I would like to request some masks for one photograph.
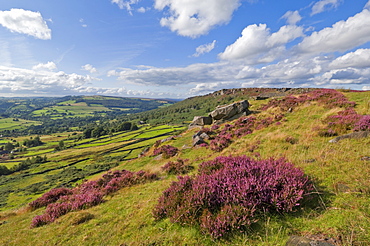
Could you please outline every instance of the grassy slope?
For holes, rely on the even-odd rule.
[[[153,127],[147,126],[136,131],[116,133],[114,136],[104,136],[97,139],[90,139],[78,141],[68,140],[68,134],[42,136],[41,139],[45,144],[37,147],[29,148],[27,153],[19,153],[14,160],[4,161],[0,161],[0,165],[4,165],[9,168],[30,157],[38,155],[42,156],[47,155],[48,162],[33,168],[7,176],[0,177],[0,189],[15,190],[9,196],[6,206],[0,206],[0,211],[6,209],[15,209],[25,205],[32,199],[40,195],[33,194],[43,192],[50,187],[46,184],[40,183],[49,180],[48,176],[60,174],[67,169],[76,168],[88,171],[91,165],[98,164],[103,166],[107,164],[117,163],[117,165],[121,162],[135,158],[141,153],[144,148],[152,145],[159,139],[163,138],[164,135],[173,135],[176,131],[184,129],[183,127],[169,126],[163,126]],[[54,151],[60,140],[64,140],[65,144],[68,148],[61,151]],[[69,182],[67,178],[59,181],[53,186],[66,182]],[[74,172],[74,177],[76,178],[84,174]],[[17,141],[21,142],[25,139],[20,137]],[[34,188],[29,188],[33,185]]]
[[[157,222],[153,220],[151,212],[158,198],[176,177],[162,173],[160,168],[169,160],[155,160],[149,156],[127,162],[117,168],[135,171],[143,169],[161,173],[162,179],[151,183],[123,189],[99,206],[82,211],[70,213],[60,218],[53,224],[33,229],[29,228],[33,216],[43,213],[43,208],[32,212],[20,210],[16,213],[2,213],[3,218],[7,223],[0,226],[2,233],[0,244],[9,245],[158,245],[284,245],[290,234],[307,235],[319,235],[327,237],[341,238],[342,245],[370,245],[370,164],[361,160],[361,156],[369,156],[370,139],[347,139],[334,144],[328,142],[329,138],[318,137],[313,128],[321,124],[322,119],[341,110],[337,109],[328,111],[318,105],[312,104],[300,107],[286,117],[287,121],[255,132],[236,141],[221,153],[215,153],[206,148],[192,149],[184,148],[176,158],[188,159],[196,166],[204,160],[212,159],[219,155],[252,155],[256,152],[260,153],[262,158],[275,157],[284,157],[301,168],[316,181],[316,186],[320,195],[314,206],[307,206],[293,215],[280,215],[266,214],[245,234],[237,235],[230,241],[213,241],[207,236],[200,233],[196,228],[182,227],[165,220]],[[346,97],[359,103],[356,109],[363,114],[369,114],[369,104],[370,92],[364,93],[346,93]],[[184,133],[175,140],[167,143],[180,148],[191,145],[191,139],[196,130],[192,130]],[[86,216],[87,212],[94,217],[85,223],[74,225],[79,216]],[[294,137],[298,142],[294,144],[286,142],[287,137]],[[262,101],[252,101],[255,110]],[[349,188],[345,192],[340,189],[342,184]],[[253,153],[249,150],[253,145],[258,147]],[[261,116],[270,112],[263,112],[256,116]]]

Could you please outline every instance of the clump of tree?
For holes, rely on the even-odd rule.
[[[43,143],[40,138],[39,136],[38,136],[34,138],[30,137],[30,139],[26,139],[23,143],[23,145],[29,148],[32,147],[36,147],[42,145]]]
[[[46,154],[44,157],[38,156],[30,158],[28,158],[20,163],[10,168],[7,167],[3,165],[0,165],[0,176],[4,175],[8,175],[16,172],[24,170],[29,169],[31,165],[36,164],[44,163],[48,161],[47,160]]]
[[[103,122],[105,123],[102,123],[98,126],[90,126],[88,127],[84,130],[82,135],[84,139],[91,138],[97,138],[101,136],[110,134],[115,132],[126,131],[131,131],[138,130],[138,129],[137,125],[131,122],[117,122],[113,123],[107,122]]]
[[[66,147],[63,140],[61,140],[60,142],[59,140],[58,147],[57,145],[54,149],[55,151],[59,151],[65,149]]]

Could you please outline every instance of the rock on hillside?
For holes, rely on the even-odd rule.
[[[221,123],[230,120],[236,119],[240,117],[249,113],[249,103],[246,99],[242,101],[237,102],[227,105],[223,105],[217,106],[215,110],[210,113],[208,117],[200,116],[195,116],[192,122],[189,126],[190,128],[192,127],[199,126],[210,125],[213,123]]]

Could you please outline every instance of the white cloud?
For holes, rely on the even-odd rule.
[[[85,28],[87,27],[87,24],[84,23],[84,19],[82,18],[78,21],[83,24],[80,25]]]
[[[212,81],[221,81],[225,80],[224,75],[230,76],[230,68],[231,69],[240,69],[240,68],[224,66],[226,65],[223,63],[218,63],[206,64],[200,63],[198,64],[193,64],[186,67],[170,67],[166,68],[148,67],[140,69],[133,69],[125,68],[118,71],[109,71],[107,76],[117,76],[119,80],[129,83],[144,85],[168,86],[185,85],[183,84],[198,83]],[[236,71],[231,73],[233,75]]]
[[[131,0],[127,1],[123,0],[111,0],[111,2],[117,4],[120,9],[126,9],[129,13],[131,16],[133,10],[131,5],[132,5],[136,4],[140,2],[140,0]]]
[[[33,68],[31,69],[36,70],[47,70],[52,71],[57,70],[57,67],[55,63],[53,62],[49,62],[45,64],[41,63],[37,65],[33,66]]]
[[[366,9],[370,9],[370,0],[366,3],[366,4],[364,8]]]
[[[34,12],[22,9],[12,9],[9,11],[0,11],[0,24],[5,27],[9,29],[11,32],[15,32],[29,35],[34,37],[40,39],[46,40],[51,39],[51,31],[48,27],[45,21],[39,12]]]
[[[90,72],[91,73],[97,73],[97,69],[90,64],[85,64],[87,65],[82,66],[82,69]]]
[[[142,13],[144,13],[148,10],[146,8],[142,7],[141,7],[137,9],[137,12]]]
[[[337,69],[331,70],[314,79],[319,82],[322,83],[333,85],[362,84],[369,84],[370,82],[370,69],[345,68],[343,69]]]
[[[37,70],[43,66],[39,64],[40,65],[35,66],[36,70],[31,70],[4,66],[0,66],[0,94],[12,93],[35,94],[58,95],[73,94],[85,87],[83,86],[93,80],[97,80],[98,79],[88,76],[84,76],[73,73],[74,74],[67,74],[62,71],[54,72],[47,70]],[[50,64],[43,67],[53,67],[52,63],[48,63]]]
[[[232,82],[213,82],[211,83],[200,83],[198,84],[194,87],[189,90],[190,94],[194,94],[194,95],[210,93],[215,91],[220,90],[225,88],[240,87],[240,83]]]
[[[215,26],[227,23],[231,20],[233,12],[239,7],[241,0],[201,0],[203,1],[195,0],[155,0],[154,7],[158,10],[163,10],[168,7],[169,11],[169,17],[162,18],[160,22],[162,26],[169,27],[171,31],[176,32],[180,35],[194,38],[206,34]]]
[[[359,49],[354,52],[351,52],[344,55],[335,59],[335,60],[331,62],[330,67],[333,68],[338,68],[355,67],[359,68],[364,67],[370,67],[370,49]]]
[[[219,54],[219,57],[224,60],[232,60],[243,59],[248,60],[250,64],[262,62],[271,62],[281,55],[285,50],[285,45],[297,38],[303,36],[303,28],[301,27],[290,25],[281,27],[279,31],[271,34],[269,29],[265,24],[255,25],[256,24],[246,27],[242,32],[242,36],[239,38],[232,44],[227,47],[223,53]]]
[[[325,10],[333,8],[337,8],[341,2],[341,0],[320,0],[313,5],[312,9],[311,16],[317,14],[318,14],[325,11]]]
[[[318,32],[314,32],[309,36],[305,38],[297,47],[299,52],[308,53],[327,53],[339,51],[344,52],[350,49],[354,48],[358,46],[366,43],[370,41],[370,25],[368,24],[370,21],[370,10],[365,9],[359,13],[354,16],[349,18],[345,21],[340,21],[336,23],[331,27],[325,28]]]
[[[282,19],[286,19],[288,24],[291,25],[296,25],[300,20],[301,22],[302,17],[300,15],[298,11],[289,11],[285,13],[282,17]]]
[[[216,40],[215,40],[211,43],[210,43],[198,46],[196,49],[196,53],[195,53],[191,56],[195,57],[199,57],[201,55],[208,53],[214,49],[216,42]]]

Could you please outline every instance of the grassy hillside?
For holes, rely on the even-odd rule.
[[[146,147],[150,147],[159,139],[163,138],[168,135],[172,135],[185,128],[181,127],[163,125],[155,127],[145,126],[136,131],[120,132],[110,135],[92,139],[80,139],[71,133],[55,135],[45,135],[40,138],[44,144],[36,147],[31,147],[21,152],[15,152],[13,159],[5,158],[0,158],[0,166],[4,166],[10,169],[28,159],[32,161],[38,156],[43,158],[47,157],[47,162],[33,163],[23,170],[9,175],[0,176],[0,211],[11,209],[17,209],[25,205],[31,200],[48,190],[60,186],[70,186],[77,182],[94,175],[110,169],[128,160],[136,158]],[[21,143],[30,137],[20,137],[12,139],[8,138],[3,140],[3,144],[10,141]],[[55,149],[63,142],[64,147],[60,150]]]
[[[157,142],[142,158],[118,162],[115,170],[143,171],[157,174],[159,179],[129,186],[104,197],[104,202],[96,206],[71,212],[59,217],[52,223],[31,229],[31,222],[34,217],[45,213],[45,207],[34,210],[19,205],[16,210],[7,210],[0,213],[0,226],[2,234],[0,244],[5,245],[206,245],[284,245],[291,234],[322,239],[328,238],[337,245],[370,245],[370,157],[370,138],[352,139],[344,139],[336,143],[328,142],[336,136],[353,132],[364,115],[370,115],[370,92],[344,92],[326,91],[300,96],[283,98],[283,100],[250,100],[252,113],[246,120],[239,120],[206,130],[214,140],[207,140],[205,145],[192,147],[192,137],[199,129],[188,130],[171,140],[163,143]],[[283,158],[302,170],[314,182],[311,200],[304,202],[292,212],[260,212],[256,214],[254,222],[240,231],[236,230],[230,237],[215,239],[203,231],[198,224],[186,225],[171,222],[170,218],[156,220],[153,215],[153,211],[164,191],[169,188],[172,182],[177,181],[177,175],[167,173],[162,167],[171,161],[176,163],[180,159],[194,169],[188,169],[188,175],[196,177],[201,163],[212,160],[219,156],[240,156],[244,154],[258,161],[273,158]],[[107,154],[113,157],[124,157],[126,152],[118,152],[126,141],[134,140],[124,133],[90,142],[81,142],[72,148],[59,152],[47,154],[49,159],[61,164],[69,157],[69,161],[80,160],[91,154],[97,159],[95,163]],[[167,144],[177,148],[178,152],[175,156],[167,158],[154,155],[157,149]],[[149,129],[140,133],[143,138],[154,136]],[[57,143],[62,137],[50,137],[50,146]],[[131,150],[142,144],[129,142]],[[27,199],[17,198],[18,202],[25,203]],[[152,145],[159,137],[146,144]],[[226,144],[221,141],[226,138],[230,139]],[[102,176],[91,177],[95,181]],[[26,184],[19,183],[19,189]],[[9,193],[11,201],[13,193]]]

